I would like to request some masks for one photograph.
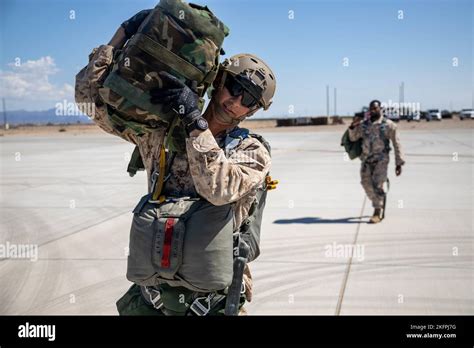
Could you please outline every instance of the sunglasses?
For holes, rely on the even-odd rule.
[[[261,91],[260,87],[253,85],[251,81],[246,78],[239,75],[235,77],[227,74],[226,80],[224,85],[231,95],[235,97],[242,95],[241,104],[247,108],[251,108],[259,105],[259,100],[261,96]]]

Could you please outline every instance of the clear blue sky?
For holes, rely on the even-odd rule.
[[[458,109],[472,107],[473,89],[473,2],[469,0],[424,1],[418,0],[398,1],[360,0],[323,1],[257,0],[193,0],[200,4],[207,4],[230,28],[231,32],[223,46],[228,55],[247,51],[261,57],[273,68],[278,84],[273,106],[266,113],[259,113],[260,118],[288,115],[290,105],[294,105],[294,115],[320,115],[326,112],[325,85],[331,86],[331,113],[333,112],[332,87],[338,87],[338,113],[345,115],[358,110],[372,99],[398,101],[398,87],[401,81],[405,81],[405,102],[420,102],[422,109],[437,107]],[[142,9],[154,7],[158,1],[138,0],[2,0],[0,10],[1,50],[0,63],[1,95],[7,99],[7,109],[41,110],[53,107],[55,103],[64,99],[73,100],[74,76],[86,62],[92,48],[107,42],[121,23]],[[349,66],[343,67],[344,57],[348,58]],[[15,58],[20,58],[21,66],[15,66]],[[289,11],[294,11],[294,19],[289,19]],[[453,58],[457,58],[458,66],[453,66]],[[403,19],[399,19],[399,11],[403,11]],[[70,19],[72,9],[76,19]]]

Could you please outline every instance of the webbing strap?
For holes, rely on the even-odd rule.
[[[192,81],[194,80],[198,83],[204,80],[205,74],[199,69],[181,57],[177,55],[159,43],[155,41],[146,35],[141,33],[137,33],[129,41],[128,45],[134,45],[150,55],[157,60],[183,75],[187,79]]]
[[[390,151],[390,147],[389,140],[385,133],[386,133],[387,123],[385,119],[386,118],[384,118],[379,129],[380,131],[380,135],[382,139],[384,142],[385,147],[385,151],[388,153]]]
[[[181,141],[184,141],[184,139],[179,137],[181,136],[180,135],[178,131],[184,129],[184,127],[179,117],[176,117],[171,123],[168,129],[166,138],[164,139],[165,146],[169,151],[173,153],[178,152],[182,153],[186,149],[182,149],[180,145]],[[183,136],[184,138],[184,133]]]
[[[146,292],[149,298],[145,297],[147,303],[148,302],[156,309],[160,309],[163,307],[163,303],[161,299],[161,295],[159,290],[155,289],[152,287],[145,286],[140,288]],[[141,290],[142,295],[143,295],[143,291]]]
[[[209,84],[210,86],[216,77],[218,72],[218,65],[216,65],[214,69],[210,71],[209,72],[204,78],[203,84],[204,83],[209,86]]]
[[[207,296],[195,298],[193,302],[190,304],[189,309],[186,314],[189,316],[205,316],[210,314],[214,314],[223,308],[225,308],[225,301],[227,296],[223,294],[219,294],[218,292],[211,292]]]
[[[166,168],[166,153],[164,144],[162,144],[160,151],[159,169],[158,176],[158,180],[154,188],[154,191],[152,197],[153,201],[157,201],[158,199],[162,200],[163,199],[164,201],[164,196],[161,196],[161,192],[163,188],[165,172]]]

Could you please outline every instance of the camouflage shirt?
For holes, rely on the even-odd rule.
[[[381,133],[383,117],[381,117],[373,123],[368,119],[362,122],[357,126],[352,129],[349,127],[349,137],[351,141],[355,141],[363,137],[362,148],[362,153],[360,157],[361,161],[372,160],[376,160],[388,155],[385,148],[386,148],[385,141]],[[398,133],[397,126],[393,121],[386,119],[386,124],[383,131],[384,136],[391,141],[394,147],[396,165],[404,165],[405,163]]]
[[[221,205],[229,203],[235,203],[235,228],[238,228],[247,216],[251,205],[255,199],[258,187],[262,185],[270,169],[271,161],[269,153],[263,144],[255,138],[249,137],[242,140],[233,150],[226,154],[222,147],[223,136],[217,137],[220,147],[210,131],[206,130],[196,137],[191,137],[186,140],[186,149],[192,178],[196,189],[199,194],[214,205]]]

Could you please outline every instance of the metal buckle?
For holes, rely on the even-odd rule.
[[[205,297],[199,297],[194,300],[190,307],[190,311],[191,310],[198,316],[205,316],[210,312],[211,308],[211,300],[215,297],[216,293],[212,293]],[[205,304],[201,303],[201,300],[203,300]]]
[[[152,183],[153,191],[156,184],[157,180],[159,176],[159,172],[158,171],[154,171],[152,175]],[[171,173],[168,173],[168,175],[166,175],[163,182],[165,182],[171,177]]]
[[[153,193],[157,180],[158,176],[159,175],[157,170],[156,170],[151,174],[151,178],[150,178],[152,182],[151,187],[151,192]]]
[[[156,170],[152,173],[151,178],[152,183],[151,186],[150,199],[147,201],[150,203],[160,203],[160,200],[153,200],[152,198],[155,190],[159,175],[160,175],[158,171]],[[171,174],[170,172],[164,179],[163,184],[170,178]]]
[[[145,290],[149,296],[149,299],[152,304],[154,308],[159,309],[163,306],[163,302],[161,300],[161,296],[160,291],[154,288],[150,288],[145,286]],[[154,292],[156,295],[154,298],[151,292]]]

